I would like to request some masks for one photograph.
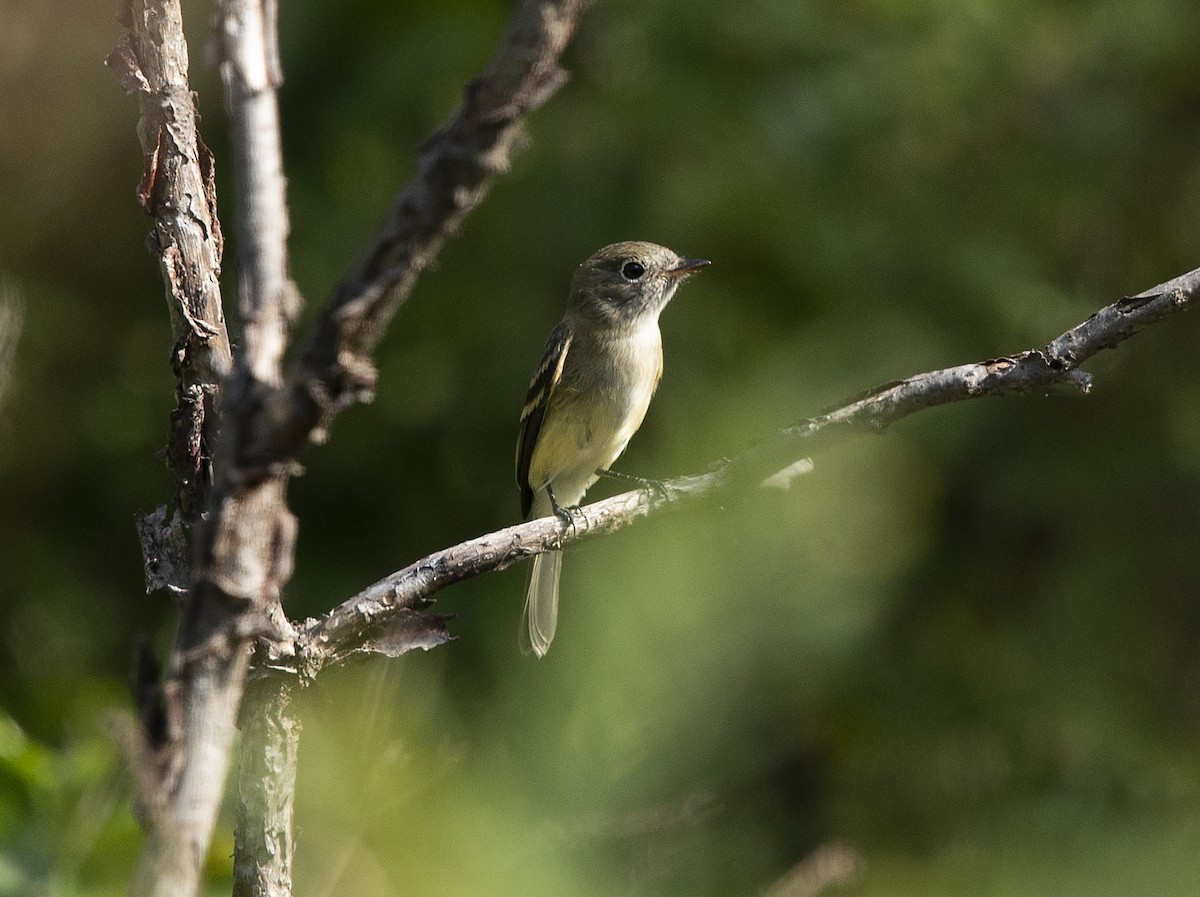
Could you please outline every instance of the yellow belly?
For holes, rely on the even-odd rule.
[[[608,366],[602,378],[588,380],[568,370],[551,397],[531,460],[529,481],[535,492],[535,506],[539,503],[541,487],[550,484],[560,505],[576,505],[596,478],[596,469],[610,467],[623,452],[644,419],[661,373],[661,343],[656,325],[609,345],[602,363]]]

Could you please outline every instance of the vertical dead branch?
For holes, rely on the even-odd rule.
[[[128,0],[120,14],[126,30],[107,62],[126,91],[137,96],[139,104],[138,134],[143,153],[143,176],[137,192],[139,202],[155,223],[146,243],[157,260],[163,278],[174,341],[171,359],[176,378],[176,408],[172,411],[167,463],[177,484],[178,505],[185,521],[192,524],[206,507],[212,478],[211,458],[216,439],[221,381],[231,368],[230,344],[225,324],[219,280],[223,240],[215,205],[213,158],[198,133],[196,109],[188,81],[188,55],[179,0]]]
[[[300,729],[300,724],[291,701],[290,686],[274,676],[248,686],[243,705],[241,755],[238,773],[238,790],[234,856],[234,897],[290,897],[293,844],[292,818]]]
[[[244,428],[242,446],[263,469],[284,470],[310,437],[320,438],[334,413],[375,386],[371,356],[384,329],[419,277],[465,216],[481,202],[497,175],[505,171],[519,139],[524,116],[547,100],[567,78],[558,62],[586,6],[582,0],[527,0],[519,4],[498,46],[481,75],[467,89],[461,110],[422,149],[417,177],[398,195],[391,213],[359,269],[347,278],[324,313],[302,362],[257,432]],[[236,893],[248,897],[282,897],[290,892],[291,808],[298,729],[286,714],[286,696],[276,691],[262,701],[261,712],[252,714],[254,731],[246,730],[239,779],[239,813],[235,844]],[[246,58],[227,45],[222,66],[235,116],[242,115],[242,142],[236,143],[239,192],[260,191],[266,202],[282,198],[282,177],[271,161],[278,153],[276,129],[255,147],[252,136],[277,126],[277,112],[262,96],[237,97],[256,77],[276,86],[280,80],[271,8],[260,14],[240,3],[226,3],[242,20],[226,13],[220,33],[227,44],[236,24],[253,39],[261,35],[266,51]],[[275,279],[255,286],[262,296],[279,295],[276,309],[245,308],[248,353],[256,342],[268,353],[283,344],[295,294],[281,267]],[[254,225],[259,236],[275,227],[277,246],[286,238],[286,218],[280,214],[270,222]],[[276,366],[249,369],[260,383],[275,384]],[[264,246],[244,252],[242,265],[252,265],[273,247]],[[253,338],[248,328],[252,320],[258,329]]]
[[[213,724],[232,733],[252,638],[266,629],[287,629],[281,607],[282,591],[292,570],[296,523],[286,504],[286,485],[291,472],[285,464],[266,464],[252,451],[260,429],[271,425],[264,411],[282,379],[281,364],[301,301],[288,271],[287,239],[289,228],[276,91],[282,81],[278,58],[275,5],[271,0],[223,0],[218,10],[214,40],[231,123],[238,194],[239,308],[244,327],[244,349],[235,363],[220,450],[222,461],[202,545],[195,591],[180,631],[175,657],[185,660],[176,670],[186,683],[218,677],[227,690],[211,697],[220,714]],[[274,894],[290,892],[291,797],[298,730],[283,713],[282,693],[258,709],[280,716],[252,727],[243,764],[244,775],[268,777],[242,791],[243,805],[278,811],[239,831],[239,889]],[[229,762],[228,739],[222,765],[211,770],[220,792]],[[245,869],[282,847],[262,873],[247,876]],[[281,768],[274,762],[276,750],[294,759]],[[186,659],[197,652],[202,660],[193,668]],[[249,794],[272,794],[256,802]]]
[[[185,896],[195,893],[220,801],[253,637],[264,628],[290,570],[295,524],[284,503],[285,471],[261,469],[245,450],[266,390],[277,388],[288,323],[297,305],[286,268],[286,218],[274,93],[278,69],[271,50],[273,18],[255,3],[225,4],[220,19],[225,77],[238,149],[243,283],[241,307],[246,323],[247,351],[240,356],[219,441],[215,437],[217,388],[231,366],[218,288],[221,236],[215,217],[211,158],[195,132],[195,111],[187,80],[187,50],[178,0],[131,0],[123,16],[129,30],[109,60],[125,88],[139,96],[142,112],[139,128],[147,166],[138,197],[156,220],[150,247],[159,255],[177,338],[175,359],[180,378],[180,404],[173,418],[170,460],[181,486],[180,505],[191,520],[208,506],[209,522],[200,529],[191,588],[164,687],[155,693],[168,705],[163,716],[174,721],[149,748],[160,774],[149,782],[141,796],[149,831],[132,890],[137,894]],[[210,491],[209,447],[221,456]]]
[[[287,243],[290,228],[282,156],[277,91],[282,82],[277,43],[276,5],[272,0],[224,0],[219,5],[214,42],[231,122],[237,199],[240,291],[239,308],[244,327],[244,351],[238,359],[245,369],[239,372],[239,379],[277,387],[291,323],[299,311],[299,297],[288,272]],[[242,416],[248,424],[258,409],[247,405]]]
[[[130,892],[137,897],[190,897],[196,893],[221,797],[234,730],[233,721],[248,665],[249,651],[208,656],[189,665],[186,673],[167,676],[168,702],[182,704],[184,713],[178,739],[167,745],[177,762],[170,764],[176,773],[148,821],[147,834]]]
[[[173,421],[171,459],[189,520],[198,521],[190,588],[163,686],[138,690],[162,705],[141,716],[164,721],[147,745],[155,776],[140,775],[148,834],[132,890],[136,894],[188,897],[195,893],[227,774],[234,729],[255,639],[269,633],[277,649],[293,640],[279,601],[292,567],[296,522],[286,507],[285,490],[298,451],[335,410],[374,384],[371,355],[390,318],[446,239],[484,196],[517,145],[523,116],[546,100],[566,78],[557,62],[586,4],[581,0],[524,0],[482,76],[468,87],[461,112],[422,151],[418,178],[404,191],[363,266],[336,295],[298,372],[284,381],[281,364],[301,301],[288,273],[288,230],[276,91],[281,81],[273,0],[222,0],[218,8],[215,46],[231,118],[238,192],[239,307],[244,323],[244,351],[231,361],[217,284],[222,240],[213,210],[212,161],[196,134],[178,0],[128,0],[127,34],[109,60],[126,89],[141,97],[146,174],[138,194],[157,222],[152,247],[160,257],[177,335],[176,364],[181,377],[180,407]],[[294,761],[297,734],[282,691],[264,695],[243,765],[245,783],[238,863],[258,865],[269,852],[274,866],[238,880],[247,893],[287,893],[290,874],[290,814]],[[215,428],[218,390],[223,383],[220,437]]]
[[[177,407],[173,413],[167,458],[177,483],[179,507],[186,521],[196,522],[209,501],[213,473],[210,459],[216,443],[220,383],[231,367],[231,353],[222,310],[219,283],[222,237],[215,211],[212,157],[197,134],[195,106],[188,82],[188,55],[179,0],[129,0],[120,15],[127,29],[107,61],[126,90],[139,98],[139,131],[145,170],[137,198],[155,221],[148,245],[158,259],[164,281],[175,343],[172,359],[177,378]],[[178,669],[189,664],[173,660],[175,674],[160,688],[141,682],[139,692],[161,707],[139,707],[141,719],[167,720],[168,725],[141,728],[133,755],[143,759],[134,779],[139,783],[138,803],[148,832],[131,890],[136,894],[189,895],[195,892],[220,797],[225,763],[232,735],[232,719],[249,653],[229,645],[220,663],[212,655],[198,662],[205,675],[182,678]]]

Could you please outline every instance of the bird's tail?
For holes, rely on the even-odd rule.
[[[535,556],[532,563],[527,584],[526,599],[520,625],[519,641],[521,652],[527,654],[533,652],[539,659],[546,654],[555,633],[557,622],[558,595],[562,556],[561,551],[549,551]]]

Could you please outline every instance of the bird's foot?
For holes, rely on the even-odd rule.
[[[547,494],[550,500],[554,515],[566,525],[571,526],[574,530],[575,522],[574,517],[575,513],[579,511],[579,505],[565,506],[560,505],[555,496],[552,488],[547,484]]]

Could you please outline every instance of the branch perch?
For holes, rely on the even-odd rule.
[[[293,644],[279,646],[270,668],[306,679],[358,652],[371,651],[374,636],[401,628],[412,634],[410,647],[426,647],[441,623],[434,619],[427,628],[418,624],[419,610],[440,590],[459,581],[508,566],[523,558],[618,530],[656,512],[756,486],[786,468],[794,468],[804,455],[848,434],[876,432],[924,408],[981,397],[1025,393],[1064,384],[1087,394],[1092,378],[1078,366],[1102,350],[1113,348],[1140,330],[1188,307],[1200,291],[1200,268],[1170,281],[1107,306],[1044,346],[999,358],[924,373],[877,387],[835,409],[778,432],[734,458],[718,462],[709,472],[667,480],[663,489],[627,492],[586,506],[577,511],[571,524],[549,517],[511,526],[434,553],[376,582],[321,617],[303,623]]]
[[[519,3],[500,42],[479,76],[466,87],[461,107],[451,121],[424,142],[418,157],[416,177],[399,193],[360,265],[342,281],[320,316],[317,328],[290,380],[281,425],[263,448],[265,457],[292,457],[307,440],[323,441],[333,416],[351,403],[372,395],[377,377],[371,357],[390,320],[410,294],[420,274],[430,265],[445,242],[486,196],[498,175],[505,173],[522,139],[524,118],[541,106],[566,82],[567,75],[558,62],[588,5],[587,0],[525,0]]]
[[[189,584],[162,566],[176,532],[164,515],[147,515],[146,560],[154,579],[186,593],[185,609],[164,683],[139,683],[148,703],[140,716],[171,723],[139,733],[153,772],[137,768],[148,834],[132,889],[134,894],[186,897],[196,892],[228,769],[234,725],[255,638],[288,639],[293,631],[278,601],[292,568],[296,524],[284,497],[297,455],[310,438],[319,439],[335,412],[374,387],[371,356],[388,323],[443,244],[484,197],[519,145],[523,118],[549,98],[567,77],[557,63],[586,7],[584,0],[522,0],[483,74],[468,87],[459,114],[422,149],[416,179],[402,192],[363,264],[338,288],[298,366],[285,378],[281,366],[301,300],[288,272],[286,203],[276,91],[282,81],[276,35],[277,0],[220,0],[215,42],[232,126],[238,207],[240,297],[244,350],[231,360],[219,296],[220,229],[215,216],[211,157],[195,132],[195,106],[186,79],[188,59],[179,0],[126,0],[121,41],[108,60],[123,87],[142,101],[139,129],[147,165],[138,198],[157,221],[152,247],[160,259],[177,341],[180,407],[173,421],[170,456],[186,521],[201,521]],[[264,755],[244,754],[245,780],[260,780],[266,790],[242,792],[238,862],[257,863],[263,849],[278,862],[264,874],[237,878],[246,893],[285,893],[290,887],[290,804],[268,789],[286,785],[295,765],[268,754],[294,755],[295,727],[264,732]],[[255,699],[282,720],[286,715],[287,694],[282,686]],[[381,632],[374,649],[392,651],[393,638]],[[220,439],[216,438],[217,397],[223,403]]]

